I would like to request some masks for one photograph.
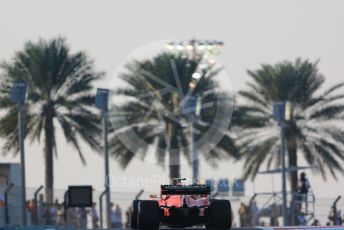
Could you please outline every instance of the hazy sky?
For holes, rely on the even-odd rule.
[[[115,71],[129,54],[144,44],[164,39],[189,39],[194,37],[202,39],[219,39],[226,43],[219,60],[225,66],[235,91],[243,89],[248,78],[245,70],[259,68],[260,63],[273,63],[284,60],[293,60],[297,57],[308,58],[313,61],[320,59],[319,68],[326,77],[326,86],[343,81],[344,51],[344,1],[317,1],[313,0],[305,1],[296,0],[280,1],[275,0],[245,1],[199,1],[195,0],[153,1],[69,1],[65,0],[55,1],[12,1],[0,1],[0,60],[10,60],[14,53],[22,48],[25,41],[56,37],[60,35],[66,37],[73,50],[84,50],[94,59],[98,70],[106,71],[107,78],[97,84],[105,88],[111,80],[116,83]],[[58,143],[59,156],[55,166],[55,187],[64,189],[69,184],[93,184],[99,191],[103,186],[103,159],[84,146],[88,166],[82,166],[74,150],[66,146],[64,138],[59,134]],[[42,145],[26,143],[27,171],[27,184],[31,187],[36,187],[43,183],[43,164]],[[145,177],[162,174],[167,176],[168,172],[151,163],[144,163],[137,159],[123,172],[113,160],[111,164],[111,175],[120,177],[125,175],[134,177],[139,175]],[[333,197],[343,192],[344,180],[341,176],[338,182],[329,179],[326,183],[318,175],[310,175],[310,179],[316,194],[322,197]],[[216,171],[202,162],[201,177],[228,177],[232,175],[239,177],[241,173],[241,164],[230,162],[223,162]],[[256,191],[271,191],[270,177],[259,176],[255,184]],[[191,169],[183,166],[183,175],[190,177]],[[1,157],[1,161],[17,161],[17,158]],[[275,175],[276,191],[279,187],[279,176]],[[253,193],[253,186],[248,183],[248,194]],[[128,188],[114,188],[114,190],[125,190]]]

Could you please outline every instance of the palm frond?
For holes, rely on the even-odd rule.
[[[238,141],[241,153],[245,161],[244,177],[254,177],[258,169],[266,163],[269,169],[275,161],[275,167],[279,167],[278,146],[277,140],[273,141],[265,138],[270,136],[279,137],[278,132],[267,134],[267,130],[274,126],[275,122],[271,119],[273,102],[276,101],[290,101],[292,106],[291,111],[292,121],[286,122],[285,132],[286,141],[291,145],[286,148],[296,149],[298,155],[302,154],[303,158],[311,165],[318,165],[317,169],[325,178],[327,171],[334,177],[339,173],[343,173],[344,156],[342,153],[344,149],[344,132],[337,126],[343,122],[344,112],[343,102],[344,96],[337,91],[344,86],[343,83],[336,84],[321,94],[320,90],[324,82],[325,78],[319,71],[317,66],[318,61],[313,63],[307,60],[298,59],[294,62],[285,61],[274,65],[262,65],[260,69],[253,71],[247,71],[252,80],[248,84],[248,90],[240,91],[240,94],[247,104],[237,106],[235,117],[237,122],[236,131],[238,133]],[[288,141],[292,139],[296,141]]]
[[[177,53],[160,53],[152,58],[144,60],[135,60],[130,62],[125,65],[125,70],[119,76],[127,85],[121,88],[116,89],[115,93],[120,96],[124,96],[126,100],[123,104],[114,106],[116,107],[111,113],[111,118],[114,129],[114,136],[111,141],[112,145],[112,153],[117,160],[118,158],[124,167],[133,159],[135,154],[142,159],[143,157],[144,148],[130,148],[132,153],[128,153],[125,147],[126,143],[120,143],[121,139],[118,135],[129,136],[128,132],[132,132],[137,128],[143,128],[149,125],[154,125],[156,130],[150,141],[156,150],[156,154],[159,164],[163,164],[168,154],[170,161],[174,159],[178,162],[180,154],[184,155],[189,162],[190,160],[190,136],[185,127],[185,123],[190,123],[188,115],[183,113],[182,105],[185,97],[198,95],[200,97],[201,105],[213,105],[202,107],[200,117],[200,122],[204,125],[197,125],[197,128],[200,133],[196,135],[196,141],[210,129],[209,124],[215,125],[221,130],[226,130],[230,127],[224,127],[214,118],[217,112],[216,108],[222,106],[227,108],[227,104],[234,98],[222,92],[218,83],[215,78],[222,70],[222,68],[209,68],[204,70],[201,74],[202,76],[193,89],[190,92],[190,85],[193,81],[192,75],[195,73],[201,60],[194,60]],[[234,150],[234,144],[229,140],[231,136],[227,136],[219,145],[215,146],[218,157],[222,158],[237,153],[227,152]],[[136,134],[141,140],[145,138],[145,134],[140,132]],[[205,147],[199,150],[201,153],[209,149]],[[230,143],[233,146],[225,146]],[[210,156],[204,154],[204,158]]]

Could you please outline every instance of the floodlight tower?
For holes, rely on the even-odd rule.
[[[222,41],[214,40],[206,40],[190,39],[192,40],[180,41],[173,41],[166,44],[166,48],[172,51],[181,52],[191,59],[194,60],[200,60],[199,66],[196,71],[192,75],[192,82],[190,82],[189,89],[191,93],[188,93],[182,100],[187,103],[182,103],[184,108],[184,109],[188,110],[193,108],[193,112],[191,116],[188,116],[191,124],[192,142],[191,140],[192,158],[192,179],[194,184],[199,183],[199,166],[199,154],[195,142],[196,142],[195,127],[198,118],[200,114],[201,107],[200,102],[202,96],[197,93],[193,93],[194,89],[196,88],[198,83],[204,75],[204,71],[209,68],[216,64],[216,63],[213,57],[219,54],[219,50],[225,45]]]

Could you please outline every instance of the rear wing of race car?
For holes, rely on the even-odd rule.
[[[188,186],[182,185],[161,185],[161,194],[164,195],[209,195],[211,194],[211,190],[210,186],[206,185],[186,185]]]

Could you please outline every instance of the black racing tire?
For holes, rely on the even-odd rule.
[[[138,227],[137,221],[138,217],[138,207],[140,200],[134,200],[132,203],[132,210],[130,218],[130,227],[133,229],[137,229]]]
[[[157,201],[150,200],[146,200],[144,201],[140,201],[139,203],[137,223],[140,230],[158,230],[160,225],[160,209],[159,205]]]
[[[210,214],[209,222],[206,226],[207,229],[231,229],[232,225],[232,213],[231,204],[229,200],[212,200],[209,209],[210,209],[209,216]]]

